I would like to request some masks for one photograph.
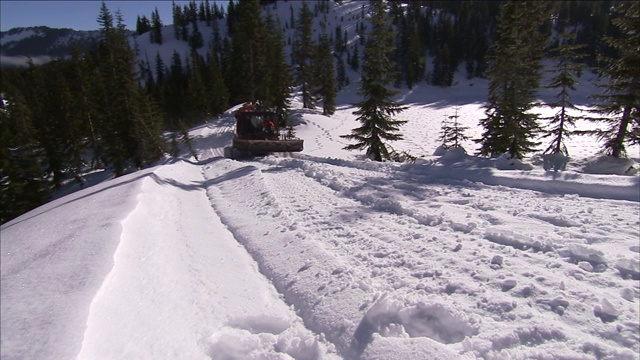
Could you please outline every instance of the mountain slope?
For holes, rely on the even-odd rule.
[[[305,151],[293,157],[271,156],[238,162],[219,157],[232,138],[231,116],[227,114],[191,130],[199,162],[188,156],[72,194],[2,225],[2,317],[2,358],[50,357],[109,358],[167,358],[320,359],[345,358],[380,359],[399,356],[410,360],[428,357],[542,359],[563,357],[635,359],[638,355],[639,289],[640,269],[638,187],[637,176],[592,175],[580,171],[584,158],[576,159],[568,171],[553,176],[534,164],[532,171],[495,170],[495,163],[469,156],[427,156],[414,164],[378,163],[360,160],[360,154],[343,151],[340,135],[355,124],[352,107],[342,106],[332,119],[307,110],[296,110],[298,135],[305,139]],[[425,123],[414,120],[403,127],[408,142],[431,150],[435,141],[416,142]],[[427,104],[411,106],[421,118],[439,118],[448,108]],[[474,122],[473,103],[461,108],[465,125]],[[616,200],[623,193],[630,200]]]

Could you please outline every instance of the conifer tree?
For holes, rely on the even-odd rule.
[[[552,137],[551,142],[544,152],[546,154],[560,154],[566,156],[570,155],[564,141],[569,138],[573,132],[572,128],[575,126],[575,121],[584,117],[572,115],[570,111],[579,111],[571,100],[571,91],[575,91],[577,81],[575,78],[577,72],[579,72],[583,65],[580,60],[583,56],[577,52],[585,46],[572,44],[576,37],[575,33],[565,33],[559,36],[560,43],[554,51],[554,59],[556,63],[555,67],[550,70],[554,75],[551,79],[547,88],[556,89],[560,90],[556,96],[556,101],[546,104],[553,109],[557,109],[556,113],[550,117],[543,118],[543,120],[548,120],[551,127],[542,137]]]
[[[177,40],[179,40],[183,38],[182,32],[181,31],[184,20],[182,12],[182,8],[180,6],[176,5],[174,1],[172,1],[172,13],[173,23],[174,35]]]
[[[154,43],[162,45],[163,41],[162,34],[162,27],[163,27],[157,7],[156,7],[151,16],[151,43]]]
[[[183,117],[187,110],[186,107],[187,100],[186,95],[188,87],[188,77],[184,70],[182,59],[179,53],[174,50],[172,56],[164,92],[164,102],[167,115],[170,121],[168,125],[173,130],[177,129],[178,121]]]
[[[148,164],[161,155],[163,149],[160,130],[162,126],[162,121],[160,113],[138,86],[135,69],[135,55],[129,46],[126,33],[121,14],[116,11],[116,23],[114,27],[114,19],[103,1],[101,6],[98,21],[101,26],[101,34],[97,66],[98,98],[101,99],[99,113],[99,131],[104,150],[105,162],[112,165],[116,176],[122,175],[131,164],[139,168]]]
[[[292,79],[290,66],[286,61],[284,49],[284,34],[280,29],[282,28],[279,19],[274,21],[270,13],[266,21],[266,28],[271,29],[278,29],[267,34],[267,65],[270,69],[269,86],[271,96],[269,105],[274,107],[279,115],[284,117],[290,106],[290,98],[292,90]]]
[[[199,29],[199,27],[197,21],[192,22],[192,31],[190,36],[189,37],[189,44],[192,51],[194,51],[200,48],[204,45],[202,34]]]
[[[545,18],[545,3],[534,1],[507,1],[501,5],[498,21],[498,39],[493,45],[493,50],[487,75],[489,81],[488,102],[485,108],[486,118],[480,120],[480,124],[485,130],[477,142],[481,143],[480,154],[486,156],[498,156],[506,152],[512,158],[522,159],[525,154],[532,151],[539,144],[534,137],[539,133],[538,115],[529,111],[535,106],[535,97],[540,81],[541,58],[544,49],[546,36],[539,30]]]
[[[334,65],[330,42],[326,32],[323,32],[320,37],[319,42],[316,48],[314,59],[314,67],[316,70],[316,78],[315,82],[318,87],[316,92],[321,98],[323,105],[323,115],[332,115],[335,111],[336,86]]]
[[[468,129],[468,127],[462,126],[459,122],[458,107],[455,107],[454,110],[455,111],[454,115],[445,116],[442,126],[441,130],[441,134],[438,140],[441,141],[442,145],[445,149],[451,149],[460,148],[463,141],[469,140],[469,137],[465,133]]]
[[[230,64],[230,72],[229,76],[233,77],[229,85],[232,102],[235,104],[248,101],[254,102],[269,99],[268,79],[269,72],[266,66],[266,30],[261,14],[259,0],[246,0],[238,3],[236,7],[237,19],[237,27],[233,30],[232,45],[232,58]]]
[[[385,9],[382,0],[370,1],[371,21],[372,29],[365,45],[359,93],[365,98],[355,105],[360,109],[353,111],[362,126],[353,129],[351,134],[340,136],[357,142],[344,148],[348,150],[366,149],[366,154],[374,160],[379,161],[390,158],[390,153],[384,141],[402,140],[402,135],[398,134],[399,126],[407,122],[393,119],[391,117],[406,109],[390,98],[397,92],[387,88],[393,81],[395,75],[392,71],[393,65],[391,61],[391,56],[394,50],[392,44],[393,36],[391,30],[387,24],[388,20],[385,14]]]
[[[188,83],[188,89],[187,93],[189,110],[187,113],[192,120],[192,121],[185,124],[192,125],[194,121],[196,122],[210,115],[209,97],[212,95],[207,93],[204,81],[206,67],[203,60],[199,54],[195,51],[192,51],[190,59],[191,59]]]
[[[587,132],[596,135],[599,139],[604,141],[604,149],[607,154],[617,158],[626,156],[626,144],[640,144],[640,50],[640,5],[637,1],[621,2],[615,9],[617,16],[611,21],[620,33],[619,37],[610,36],[605,38],[606,42],[614,52],[614,56],[601,55],[600,59],[603,65],[601,68],[603,77],[609,82],[601,86],[602,93],[594,97],[597,101],[595,112],[600,116],[591,119],[603,125],[605,129],[599,129]]]
[[[229,95],[221,71],[220,65],[213,46],[210,46],[207,57],[207,77],[205,80],[205,84],[209,93],[208,98],[210,102],[209,110],[212,115],[217,115],[222,113],[228,106]]]
[[[21,91],[17,88],[3,84],[3,88],[10,96],[8,106],[0,112],[0,204],[0,224],[5,222],[44,203],[49,198],[49,188],[41,170],[43,166],[39,152],[39,147],[35,139],[35,130],[31,121],[32,113]]]
[[[142,16],[142,18],[141,19],[138,15],[136,22],[136,35],[140,35],[147,32],[152,29],[151,28],[151,24],[149,20],[146,16]]]
[[[306,1],[304,1],[300,9],[295,29],[295,36],[292,56],[294,61],[296,74],[296,82],[301,88],[303,107],[311,109],[315,108],[315,102],[313,68],[312,62],[315,43],[312,37],[312,13],[309,9]]]

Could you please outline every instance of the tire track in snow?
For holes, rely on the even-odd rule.
[[[569,292],[567,303],[578,313],[590,310],[582,303],[615,296],[601,290],[611,278],[598,271],[588,274],[577,266],[579,261],[591,258],[602,252],[589,246],[572,247],[571,243],[582,243],[582,238],[568,239],[561,234],[600,228],[606,223],[594,219],[593,213],[599,200],[569,197],[585,205],[573,207],[563,206],[563,196],[542,197],[533,191],[455,181],[448,185],[424,183],[409,188],[410,192],[399,192],[392,197],[390,202],[375,203],[379,199],[384,199],[395,178],[393,172],[348,168],[343,161],[338,165],[331,164],[332,160],[316,162],[298,159],[263,159],[268,166],[263,168],[265,175],[273,174],[271,188],[283,204],[294,204],[290,211],[300,216],[300,229],[307,222],[310,230],[330,248],[351,259],[352,266],[384,270],[371,276],[386,277],[385,268],[394,268],[389,278],[402,279],[399,283],[371,281],[372,286],[388,290],[390,286],[401,292],[409,292],[418,289],[432,294],[463,295],[479,299],[481,305],[475,311],[484,316],[492,313],[516,325],[518,319],[513,304],[530,302],[529,297],[537,298],[536,307],[555,309],[556,300],[545,293],[536,293],[537,284],[555,284],[559,290],[581,288],[586,281],[598,290],[590,294]],[[384,265],[378,260],[392,258],[383,241],[375,242],[372,238],[385,238],[375,233],[376,221],[383,223],[382,228],[390,228],[388,217],[413,217],[422,227],[415,228],[416,239],[428,239],[432,235],[421,236],[420,234],[434,234],[422,255],[437,263],[447,262],[448,256],[438,257],[438,252],[451,251],[455,243],[465,248],[459,252],[461,262],[450,264],[449,270],[428,268],[423,271],[406,271],[399,277],[396,270],[405,267],[413,270],[424,264],[412,262],[411,256],[401,255],[401,260]],[[516,293],[504,296],[502,300],[490,300],[489,294],[498,289],[509,290],[511,286],[506,284],[508,269],[515,269],[522,277],[532,279]],[[466,224],[446,217],[463,214],[470,207],[485,209],[484,217],[473,218]],[[442,209],[442,216],[434,223],[420,221],[420,210],[429,207]],[[348,230],[330,225],[335,217],[343,225],[349,218],[343,209],[359,209],[360,214],[348,224]],[[637,209],[616,214],[616,221],[623,221],[632,227]],[[395,242],[402,241],[403,231],[415,225],[408,219],[395,230]],[[476,285],[469,287],[467,282],[456,281],[456,269],[473,278]],[[548,236],[532,237],[527,229],[548,228]],[[479,249],[490,249],[500,260],[475,255]],[[538,268],[541,263],[547,263],[550,269],[564,269],[565,275],[558,278],[555,272]],[[383,250],[371,252],[375,259],[363,260],[362,252],[378,248]],[[362,216],[362,205],[379,215],[369,218]],[[464,262],[475,262],[479,269],[469,274]],[[603,336],[587,326],[582,329],[596,338]],[[341,232],[357,237],[357,241],[344,240]],[[317,211],[316,207],[320,209],[333,208],[330,214]],[[524,212],[521,204],[529,202],[530,206]],[[620,278],[619,287],[625,288],[625,280]],[[626,202],[618,202],[622,206],[633,206]],[[515,202],[504,201],[511,198],[520,200]],[[298,198],[305,199],[304,203],[296,202]],[[418,283],[411,281],[412,277],[418,278]],[[281,183],[286,178],[296,179]],[[508,264],[503,264],[502,259],[508,259]],[[358,202],[347,205],[349,200]],[[436,280],[424,282],[424,278]]]
[[[370,337],[377,327],[370,322],[368,309],[379,294],[374,288],[355,281],[350,264],[332,254],[317,238],[318,234],[304,235],[304,231],[297,231],[299,220],[289,215],[297,210],[284,205],[283,200],[268,184],[268,176],[251,163],[242,163],[223,159],[205,168],[209,198],[227,226],[247,249],[258,263],[262,272],[271,280],[287,301],[296,308],[308,328],[318,333],[323,333],[338,349],[345,358],[367,358],[363,353],[368,346],[379,344]],[[398,354],[405,357],[416,351],[435,350],[444,356],[450,351],[430,339],[422,338],[407,342],[398,348]]]

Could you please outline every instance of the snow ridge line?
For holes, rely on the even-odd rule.
[[[415,180],[424,184],[439,183],[450,183],[451,181],[474,182],[492,186],[502,186],[559,195],[575,195],[598,199],[624,200],[640,202],[640,180],[636,177],[621,176],[622,181],[628,184],[609,184],[600,182],[597,175],[583,174],[576,175],[594,178],[594,183],[583,183],[550,177],[538,179],[511,177],[500,174],[491,167],[486,167],[492,162],[488,160],[484,161],[482,167],[465,167],[461,164],[445,165],[437,165],[427,162],[411,164],[379,163],[317,157],[304,155],[296,155],[289,161],[305,161],[316,162],[338,166],[387,173],[396,173],[405,180],[409,175]],[[514,169],[512,173],[518,173]]]
[[[273,195],[266,186],[261,172],[257,167],[224,159],[203,168],[206,184],[206,189],[212,205],[222,220],[237,240],[241,242],[257,262],[260,270],[271,281],[287,302],[295,308],[309,329],[324,336],[333,343],[345,359],[368,359],[367,348],[379,346],[380,338],[375,341],[370,331],[375,332],[366,311],[379,294],[359,286],[342,262],[322,248],[308,235],[296,230],[296,226],[282,209]],[[425,343],[419,339],[403,339],[397,355],[402,359],[425,351]],[[447,351],[435,342],[431,348],[438,348],[441,353]],[[326,290],[333,294],[328,299],[321,294]]]

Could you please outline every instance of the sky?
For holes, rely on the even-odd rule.
[[[70,28],[76,30],[96,30],[100,27],[97,22],[101,1],[45,1],[1,0],[0,5],[0,31],[6,31],[16,27],[47,26],[53,28]],[[157,8],[164,26],[172,23],[172,10],[171,1],[108,1],[104,1],[113,14],[118,8],[122,12],[127,29],[135,30],[137,16],[145,16],[150,19],[153,11]],[[187,5],[190,1],[175,1],[176,4],[182,6]],[[220,6],[225,6],[229,1],[215,1]]]

